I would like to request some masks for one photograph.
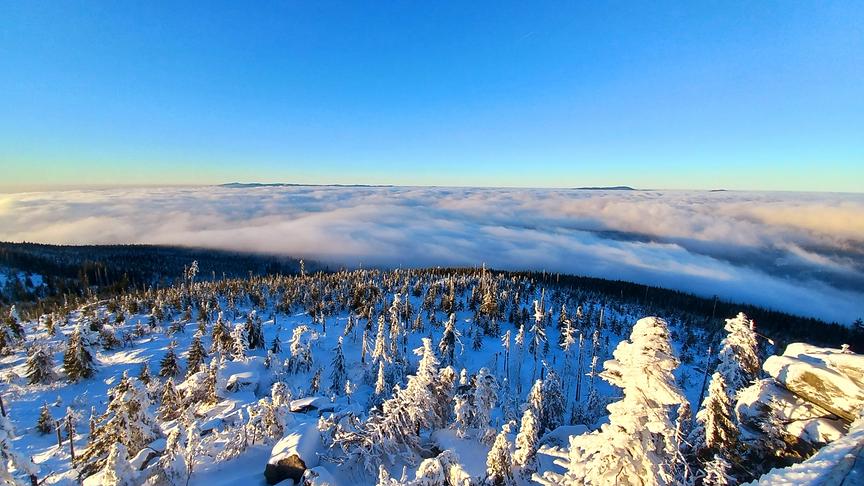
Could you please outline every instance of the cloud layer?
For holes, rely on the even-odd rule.
[[[387,187],[286,186],[243,188],[215,187],[66,191],[0,195],[0,240],[79,244],[130,243],[175,244],[284,254],[348,265],[422,266],[431,265],[486,265],[508,269],[537,269],[635,281],[737,300],[847,323],[864,313],[864,194],[842,194],[645,191],[616,191]]]

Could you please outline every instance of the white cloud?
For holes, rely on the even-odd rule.
[[[349,265],[487,265],[510,269],[540,269],[636,281],[755,303],[792,312],[848,322],[864,312],[864,195],[782,193],[534,190],[522,189],[321,187],[316,186],[243,188],[201,187],[190,188],[93,190],[10,194],[0,195],[0,240],[58,243],[138,243],[175,244],[285,254]]]

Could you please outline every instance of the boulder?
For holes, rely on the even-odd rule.
[[[864,407],[864,392],[855,381],[845,374],[830,368],[823,362],[808,355],[793,357],[785,356],[771,356],[764,362],[763,369],[783,387],[805,400],[822,408],[850,423],[858,418],[859,413]]]
[[[273,448],[264,472],[265,478],[268,484],[273,485],[285,480],[290,479],[296,482],[300,481],[307,469],[317,467],[319,463],[318,453],[321,447],[321,435],[315,423],[301,423],[278,442]]]

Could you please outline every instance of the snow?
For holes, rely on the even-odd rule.
[[[294,429],[279,441],[272,449],[268,464],[276,464],[281,460],[290,456],[295,455],[301,459],[307,468],[316,467],[319,463],[319,456],[322,447],[321,436],[314,421],[297,424]]]
[[[864,484],[864,470],[861,465],[864,461],[864,420],[859,419],[855,422],[847,435],[834,441],[823,448],[813,456],[801,463],[787,468],[773,469],[758,480],[748,483],[753,486],[794,486],[849,485]]]
[[[771,356],[765,361],[763,368],[770,376],[794,393],[832,412],[849,421],[857,419],[857,411],[864,408],[864,392],[855,381],[844,374],[824,366],[814,360],[790,357],[785,356]]]

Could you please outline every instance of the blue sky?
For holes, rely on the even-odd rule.
[[[63,184],[174,184],[261,181],[565,187],[622,184],[644,187],[848,191],[864,191],[864,5],[860,2],[402,2],[121,2],[7,1],[0,8],[0,185],[18,187]]]

